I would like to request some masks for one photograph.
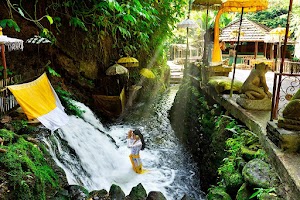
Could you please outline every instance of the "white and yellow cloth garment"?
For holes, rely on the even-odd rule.
[[[130,149],[131,147],[131,154],[129,155],[132,166],[133,169],[136,173],[141,174],[143,173],[142,164],[139,153],[142,147],[142,143],[140,139],[138,140],[136,140],[131,137],[127,139],[127,145]]]
[[[37,119],[47,128],[53,131],[66,124],[69,119],[68,115],[64,112],[64,108],[61,103],[57,95],[47,77],[46,72],[38,78],[32,82],[16,85],[7,86],[12,93],[15,97],[21,107],[29,120],[32,119]]]

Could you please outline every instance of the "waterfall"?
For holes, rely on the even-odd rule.
[[[75,184],[84,186],[88,191],[104,189],[108,191],[111,185],[115,184],[120,186],[126,195],[130,194],[131,189],[141,182],[147,192],[154,191],[160,191],[170,200],[182,198],[184,194],[188,194],[197,199],[204,199],[199,187],[199,181],[196,175],[196,164],[191,161],[191,157],[187,154],[185,154],[182,146],[178,142],[170,129],[170,124],[164,119],[166,114],[163,110],[159,113],[155,111],[158,116],[155,116],[155,122],[148,125],[141,120],[141,124],[137,123],[121,124],[116,124],[106,128],[102,124],[89,108],[83,104],[78,102],[74,102],[79,108],[85,111],[82,118],[71,116],[68,124],[57,130],[49,136],[42,138],[55,162],[66,172],[68,184]],[[139,152],[145,169],[149,172],[142,174],[137,174],[132,170],[129,158],[130,150],[126,145],[126,135],[129,129],[134,129],[139,128],[142,132],[146,140],[146,150]],[[150,120],[147,117],[146,121]]]

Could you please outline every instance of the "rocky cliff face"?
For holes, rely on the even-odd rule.
[[[55,37],[55,42],[52,44],[29,44],[25,42],[29,38],[40,34],[37,24],[29,20],[25,19],[16,11],[8,9],[5,1],[0,3],[0,19],[13,19],[19,26],[22,31],[16,32],[13,28],[5,27],[3,30],[4,35],[17,38],[24,40],[24,50],[15,52],[6,52],[7,64],[9,70],[14,74],[23,74],[30,71],[33,74],[46,68],[46,63],[63,77],[59,80],[59,84],[69,85],[69,88],[76,88],[77,92],[73,92],[84,102],[89,103],[91,93],[105,93],[104,87],[99,85],[105,77],[105,70],[111,65],[115,63],[119,57],[118,51],[113,48],[112,38],[107,34],[100,35],[92,29],[88,31],[82,30],[69,25],[69,16],[67,11],[59,10],[54,10],[48,7],[52,2],[46,0],[39,1],[35,8],[32,2],[26,1],[22,2],[23,8],[32,16],[36,15],[38,19],[47,13],[52,16],[60,17],[60,22],[50,25],[49,21],[45,18],[38,22],[52,32]],[[113,80],[106,80],[106,84],[110,84]],[[19,4],[19,1],[11,1],[9,2]]]

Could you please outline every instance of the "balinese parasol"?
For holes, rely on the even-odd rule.
[[[7,46],[8,50],[8,51],[19,50],[23,50],[23,40],[14,38],[6,37],[8,36],[3,35],[2,28],[1,26],[0,29],[0,44],[1,48],[0,49],[2,56],[2,62],[4,69],[4,86],[6,86],[7,72],[6,60],[5,55],[5,46]]]
[[[243,13],[246,12],[253,12],[260,11],[268,8],[268,4],[267,0],[255,0],[257,1],[249,0],[222,0],[222,4],[219,11],[218,12],[215,20],[214,35],[214,45],[212,58],[212,62],[219,63],[221,62],[221,54],[219,42],[219,23],[220,17],[223,12],[241,12],[241,16],[240,21],[239,30],[238,34],[237,45],[239,45],[241,28]],[[233,76],[231,84],[230,97],[232,96],[233,89],[233,85],[235,73],[237,57],[238,56],[238,52],[237,51],[235,56],[234,63],[234,67]]]
[[[140,74],[145,77],[150,79],[154,79],[155,78],[155,74],[149,69],[147,68],[143,68],[140,70]]]
[[[185,66],[184,65],[185,69],[187,66],[187,62],[189,50],[189,45],[188,41],[189,33],[189,28],[197,28],[199,27],[198,24],[197,24],[192,20],[188,18],[178,24],[177,27],[178,28],[186,28],[187,32],[186,37],[186,45],[187,43],[186,47],[187,45],[186,49],[186,53]]]
[[[53,43],[48,39],[37,35],[34,35],[34,36],[26,40],[25,43],[32,44],[36,44],[37,46],[38,51],[38,55],[39,65],[40,63],[40,52],[39,47],[40,49],[40,44],[49,44]]]
[[[194,20],[188,19],[190,18],[191,2],[192,4],[191,0],[189,0],[189,5],[188,10],[187,19],[184,20],[177,25],[177,28],[186,28],[187,32],[186,37],[186,55],[185,64],[184,68],[186,69],[187,67],[187,63],[189,51],[189,45],[188,40],[189,32],[189,28],[197,28],[199,27],[198,24],[193,21]]]
[[[284,27],[278,27],[273,29],[268,33],[276,35],[284,36],[286,32],[286,28]],[[290,36],[290,32],[289,31],[288,36]]]
[[[223,12],[240,12],[242,13],[240,22],[240,26],[242,22],[242,17],[244,12],[253,12],[260,11],[268,8],[268,4],[267,0],[255,0],[257,1],[249,0],[222,0],[222,4],[218,12],[215,20],[214,33],[214,45],[212,58],[212,62],[221,62],[221,54],[219,44],[219,31],[220,33],[219,26],[219,19]],[[240,29],[239,27],[239,31],[240,33]],[[239,41],[239,36],[238,39]]]
[[[184,20],[178,24],[177,23],[177,28],[197,28],[199,27],[198,24],[193,21],[194,20],[188,19],[186,19]]]
[[[124,57],[120,58],[117,62],[117,63],[122,65],[126,67],[137,67],[139,66],[139,62],[136,58],[130,57]]]
[[[117,75],[117,82],[119,91],[120,93],[120,82],[119,78],[120,78],[118,75],[126,74],[128,75],[127,78],[129,78],[129,73],[128,69],[121,65],[116,63],[116,64],[113,65],[109,67],[106,71],[106,75],[113,75],[111,76],[115,75],[115,76]]]
[[[51,41],[49,39],[41,37],[41,36],[34,35],[34,36],[26,40],[26,43],[35,44],[40,44],[51,43]]]
[[[109,67],[106,71],[106,75],[117,75],[126,74],[128,73],[128,69],[121,65],[116,63],[116,64],[113,65]]]
[[[207,7],[211,6],[216,7],[220,6],[222,2],[222,0],[194,0],[192,3],[192,9],[195,10],[200,10],[204,8],[202,7]]]
[[[285,35],[286,31],[286,28],[280,27],[276,27],[278,28],[275,28],[270,31],[268,36],[266,36],[266,40],[271,39],[271,40],[273,43],[278,42],[277,50],[277,54],[275,58],[275,71],[277,71],[277,63],[278,57],[280,60],[281,56],[281,44],[282,40]],[[291,33],[289,31],[287,35],[290,36]]]

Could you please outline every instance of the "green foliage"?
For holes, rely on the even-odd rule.
[[[53,25],[53,21],[54,22],[52,17],[48,15],[46,15],[46,17],[48,20],[51,26],[52,23]]]
[[[142,1],[138,0],[128,1],[123,0],[117,1],[113,0],[97,1],[92,1],[88,2],[79,0],[57,1],[48,7],[55,11],[66,10],[70,16],[70,25],[88,32],[87,34],[99,35],[101,40],[103,34],[110,35],[113,39],[114,42],[113,47],[121,51],[121,56],[129,55],[134,56],[138,53],[145,52],[145,55],[150,55],[158,49],[166,39],[168,36],[172,36],[172,30],[178,21],[178,17],[182,16],[182,6],[186,4],[186,1],[182,0],[168,0],[164,1],[150,0]]]
[[[53,69],[49,66],[47,68],[50,75],[54,76],[55,77],[61,77],[61,75],[59,74]]]
[[[22,138],[17,139],[15,143],[12,143],[8,146],[1,146],[8,152],[0,154],[0,163],[1,169],[7,171],[8,178],[7,180],[9,185],[14,189],[15,199],[34,199],[39,200],[46,199],[45,190],[48,185],[54,188],[58,188],[58,177],[55,173],[47,164],[43,154],[38,146],[31,144],[33,143],[28,142]],[[5,132],[5,130],[1,129],[0,134]]]
[[[271,7],[268,9],[263,11],[252,13],[246,14],[246,17],[249,19],[265,25],[271,28],[275,28],[280,27],[278,26],[285,27],[286,25],[286,21],[288,10],[286,7],[277,6],[279,7]]]
[[[23,128],[27,127],[28,126],[28,122],[24,120],[13,120],[11,123],[15,131],[17,132]]]
[[[2,19],[4,20],[0,20],[0,25],[3,29],[4,28],[7,26],[10,28],[14,27],[13,28],[16,30],[14,31],[20,32],[20,28],[16,22],[12,19]]]
[[[88,31],[85,25],[82,21],[83,20],[81,20],[77,17],[72,17],[70,20],[69,24],[75,27],[78,27],[85,31]]]
[[[82,115],[84,112],[84,111],[79,109],[78,106],[75,105],[73,99],[72,101],[72,97],[71,93],[68,92],[59,87],[55,89],[60,99],[62,104],[65,108],[66,109],[66,113],[70,115],[74,115],[80,117],[82,117]]]
[[[2,65],[0,65],[0,76],[4,76],[4,66]],[[10,69],[6,69],[6,72],[8,76],[14,75],[13,74],[13,73]]]
[[[276,191],[276,189],[274,188],[270,188],[266,189],[262,188],[253,188],[257,191],[253,193],[249,198],[250,199],[252,199],[256,197],[258,198],[261,197],[262,194],[268,194]]]

